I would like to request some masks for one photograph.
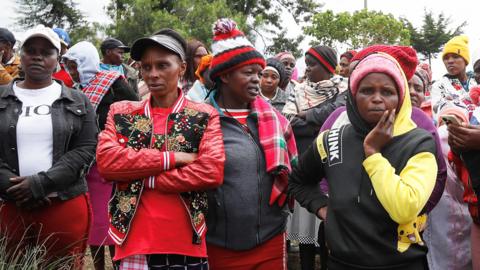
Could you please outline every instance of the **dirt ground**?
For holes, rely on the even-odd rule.
[[[85,261],[84,270],[94,270],[93,261],[89,249],[87,249],[87,256],[85,257]],[[105,254],[106,261],[105,270],[113,270],[113,267],[111,262],[110,257],[108,250],[109,249],[106,249]]]

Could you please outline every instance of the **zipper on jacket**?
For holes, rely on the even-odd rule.
[[[164,137],[165,135],[165,151],[168,151],[168,123],[170,115],[171,114],[168,114],[166,120],[165,127],[165,131],[164,135],[165,133]]]
[[[244,134],[246,134],[253,143],[255,146],[255,150],[257,157],[257,177],[258,197],[258,201],[257,228],[256,237],[257,245],[261,244],[260,243],[260,234],[259,236],[261,221],[261,205],[262,199],[261,184],[261,180],[259,176],[260,167],[259,148],[258,150],[259,147],[252,135],[244,129],[238,121],[234,121],[240,128]],[[248,122],[248,116],[247,118],[247,124]]]

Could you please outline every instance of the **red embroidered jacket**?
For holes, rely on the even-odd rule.
[[[144,187],[155,189],[167,193],[178,193],[181,197],[190,216],[194,233],[192,242],[198,243],[205,232],[206,198],[205,190],[214,188],[222,184],[225,156],[223,142],[218,113],[212,106],[192,102],[187,100],[181,91],[178,99],[172,108],[172,112],[168,117],[166,135],[153,134],[153,123],[150,113],[150,99],[140,102],[124,101],[115,103],[111,106],[104,131],[100,133],[97,151],[97,163],[100,172],[105,179],[117,182],[115,194],[109,205],[110,225],[109,233],[117,244],[121,245],[126,238]],[[181,167],[175,168],[173,152],[183,152],[198,153],[197,159],[191,164]]]

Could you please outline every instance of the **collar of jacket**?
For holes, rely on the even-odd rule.
[[[53,80],[61,85],[61,92],[59,100],[60,99],[66,99],[72,102],[74,102],[74,98],[72,96],[71,91],[75,91],[77,90],[70,89],[65,86],[62,81],[57,80]],[[24,80],[21,78],[17,78],[8,84],[8,85],[5,90],[0,92],[0,98],[3,99],[10,97],[8,96],[13,96],[14,98],[15,94],[13,88],[14,83]]]
[[[170,113],[177,113],[183,109],[186,105],[187,101],[184,94],[183,93],[180,88],[177,88],[178,93],[178,97],[174,104],[172,106],[172,112]],[[151,118],[151,109],[152,111],[151,102],[152,97],[150,94],[150,96],[145,102],[143,106],[144,110],[144,114],[149,118]]]

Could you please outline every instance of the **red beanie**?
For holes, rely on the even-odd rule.
[[[389,55],[385,53],[378,53],[374,54],[368,55],[359,62],[355,69],[351,73],[349,82],[350,84],[350,90],[353,96],[356,96],[360,83],[365,77],[371,73],[383,73],[391,77],[394,81],[397,86],[397,90],[399,95],[400,102],[402,103],[405,95],[405,88],[406,90],[405,80],[402,73],[402,70],[398,63],[396,63],[396,59]]]
[[[345,52],[340,56],[340,60],[343,57],[347,58],[349,62],[351,61],[354,56],[355,58],[355,56],[357,53],[358,52],[354,50],[350,50]]]
[[[216,21],[213,27],[214,38],[213,36],[212,51],[213,57],[210,66],[210,77],[213,81],[220,76],[246,65],[255,64],[259,64],[263,69],[266,65],[263,55],[258,51],[255,48],[245,36],[237,27],[236,23],[232,19],[224,18]]]
[[[413,77],[415,71],[418,64],[418,60],[416,52],[413,48],[408,46],[386,45],[372,45],[358,52],[351,60],[351,62],[360,60],[364,58],[368,55],[372,53],[378,52],[382,52],[388,54],[397,60],[404,72],[408,81]]]

